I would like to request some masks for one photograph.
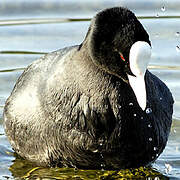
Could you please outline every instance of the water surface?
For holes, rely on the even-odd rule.
[[[72,179],[117,179],[121,177],[134,178],[146,177],[152,179],[169,179],[180,178],[180,90],[180,32],[180,1],[176,0],[151,0],[147,1],[139,0],[103,0],[99,1],[95,0],[69,0],[65,1],[51,0],[33,0],[29,1],[21,0],[15,1],[7,0],[1,2],[0,11],[0,179],[29,178]],[[4,133],[2,114],[5,101],[10,94],[17,79],[23,71],[25,67],[43,54],[65,47],[81,43],[85,36],[91,19],[95,13],[107,7],[119,6],[121,5],[127,7],[134,11],[150,35],[153,48],[153,55],[148,69],[165,82],[172,91],[175,101],[173,119],[173,123],[169,140],[166,148],[162,154],[154,164],[152,168],[143,168],[131,170],[118,171],[88,170],[77,170],[69,168],[49,168],[38,167],[32,163],[15,156]]]

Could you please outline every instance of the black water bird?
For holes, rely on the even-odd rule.
[[[96,15],[92,20],[85,39],[80,45],[64,48],[48,54],[38,60],[33,62],[22,74],[19,78],[9,98],[7,99],[4,110],[4,125],[6,134],[15,152],[24,158],[43,166],[67,166],[81,168],[92,168],[117,169],[144,166],[154,162],[162,152],[167,142],[172,120],[173,106],[173,99],[171,93],[165,84],[153,74],[147,70],[147,65],[151,57],[151,45],[148,34],[132,12],[126,8],[120,7],[116,7],[103,10]]]

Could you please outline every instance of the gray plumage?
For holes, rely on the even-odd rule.
[[[21,156],[40,165],[47,166],[59,166],[63,165],[81,168],[100,168],[103,163],[107,169],[116,169],[142,166],[153,162],[163,150],[166,144],[168,137],[172,120],[173,104],[173,99],[169,90],[163,82],[147,70],[145,78],[147,93],[147,107],[153,111],[148,114],[139,107],[134,93],[127,80],[126,73],[131,73],[127,63],[121,62],[118,54],[117,49],[124,54],[125,58],[128,59],[128,53],[129,49],[133,43],[139,40],[143,40],[150,43],[148,35],[132,12],[124,8],[113,8],[101,12],[93,18],[92,22],[87,35],[84,41],[81,45],[66,48],[50,53],[35,61],[27,68],[19,78],[10,96],[6,102],[4,113],[4,125],[7,136],[14,150]],[[121,48],[118,43],[121,37],[121,28],[116,27],[121,22],[121,17],[117,24],[113,21],[122,16],[124,25],[131,29],[128,19],[123,19],[125,15],[131,19],[133,33],[127,34],[129,40],[126,49]],[[107,27],[115,26],[116,32],[111,33],[113,37],[108,40],[105,38],[110,34],[105,29],[100,39],[96,40],[99,35],[99,24],[107,21]],[[112,20],[112,25],[106,17],[106,13],[110,13]],[[113,51],[108,43],[113,41],[113,43]],[[152,141],[148,140],[152,137]],[[154,147],[157,148],[155,152]]]

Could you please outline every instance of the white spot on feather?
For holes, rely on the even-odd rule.
[[[147,108],[146,110],[146,114],[148,114],[152,113],[152,109],[151,108]]]

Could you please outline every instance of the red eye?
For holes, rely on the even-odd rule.
[[[120,54],[121,59],[124,61],[126,61],[122,54]]]

